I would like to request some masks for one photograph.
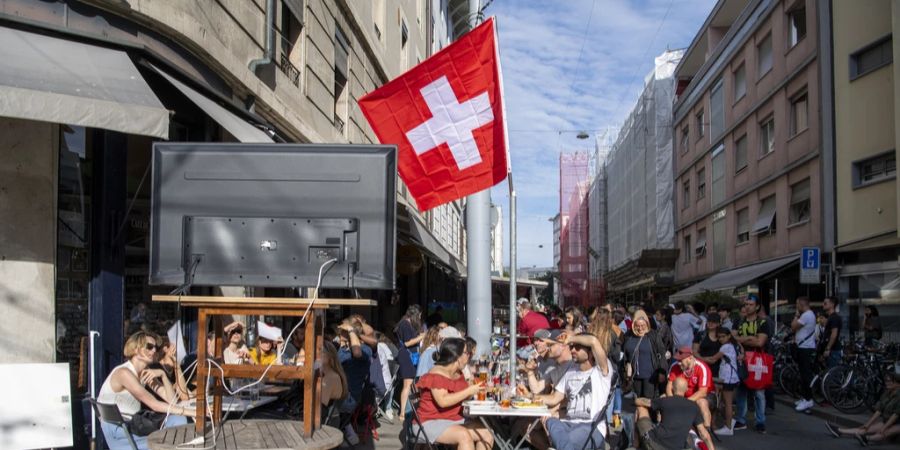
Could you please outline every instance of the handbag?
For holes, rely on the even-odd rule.
[[[418,365],[420,353],[418,351],[412,352],[414,351],[409,351],[410,357],[411,360],[413,365],[417,367]]]
[[[774,366],[774,358],[769,354],[762,351],[747,351],[745,355],[745,366],[748,376],[743,381],[744,385],[751,390],[765,390],[773,384]],[[753,369],[751,374],[750,369]]]
[[[147,436],[153,432],[161,429],[167,415],[150,410],[141,410],[134,414],[129,422],[129,430],[133,435],[140,436]]]

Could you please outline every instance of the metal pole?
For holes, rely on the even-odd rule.
[[[490,266],[491,233],[490,208],[490,188],[467,197],[466,216],[467,250],[467,314],[468,334],[476,341],[480,354],[489,355],[491,351],[492,312]],[[469,0],[469,19],[472,29],[480,23],[480,0]]]
[[[516,361],[517,339],[516,327],[517,325],[516,306],[517,288],[516,284],[517,272],[517,257],[516,252],[517,248],[516,239],[516,195],[513,183],[512,172],[508,173],[509,197],[509,213],[510,217],[509,221],[510,269],[510,292],[509,296],[510,328],[509,334],[510,338],[510,356],[509,362],[510,374],[510,386],[516,386]]]
[[[778,280],[776,277],[775,282],[775,302],[774,321],[775,321],[774,326],[774,330],[775,334],[777,334],[779,330],[778,329],[778,301],[779,297],[778,292]]]
[[[95,378],[95,351],[94,338],[99,337],[100,333],[92,329],[89,333],[89,345],[90,377],[90,399],[96,399]],[[91,409],[91,443],[92,449],[95,444],[96,436],[96,413],[93,407]]]

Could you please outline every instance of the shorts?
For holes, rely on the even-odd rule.
[[[439,437],[450,427],[456,425],[464,425],[464,419],[457,420],[439,419],[435,419],[433,420],[429,420],[421,424],[421,428],[424,429],[425,435],[430,443],[434,444]],[[418,434],[420,429],[418,424],[414,424],[412,430],[414,435]]]
[[[726,384],[722,384],[722,390],[725,392],[731,392],[735,391],[740,384],[741,383],[724,383]]]
[[[649,417],[641,417],[636,423],[636,428],[641,440],[641,449],[648,450],[665,450],[666,447],[655,441],[650,434],[655,427]]]
[[[716,409],[717,405],[717,396],[715,392],[712,392],[707,394],[705,398],[708,404],[710,411],[712,411]]]

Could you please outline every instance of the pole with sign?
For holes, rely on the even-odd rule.
[[[804,247],[801,252],[800,271],[800,284],[820,284],[820,249],[817,247]]]

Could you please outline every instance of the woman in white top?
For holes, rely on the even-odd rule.
[[[174,405],[176,400],[175,390],[162,369],[147,369],[148,365],[156,361],[159,339],[152,333],[140,331],[130,336],[124,347],[124,356],[128,359],[125,363],[114,368],[101,387],[97,400],[100,403],[117,405],[124,418],[128,421],[144,407],[163,414],[170,414],[163,427],[182,425],[188,423],[184,416],[195,417],[195,410]],[[110,450],[127,449],[131,448],[122,428],[101,421],[101,427]],[[148,449],[146,436],[133,436],[139,449]],[[156,393],[163,401],[157,399],[148,389]]]
[[[739,386],[740,382],[738,371],[739,358],[743,357],[740,346],[731,333],[731,330],[726,327],[718,327],[717,332],[718,340],[721,346],[718,353],[711,358],[716,361],[721,360],[718,375],[722,382],[722,400],[719,404],[724,405],[724,423],[722,427],[715,431],[715,434],[729,436],[733,435],[733,431],[731,427],[733,415],[733,404],[735,389]]]

